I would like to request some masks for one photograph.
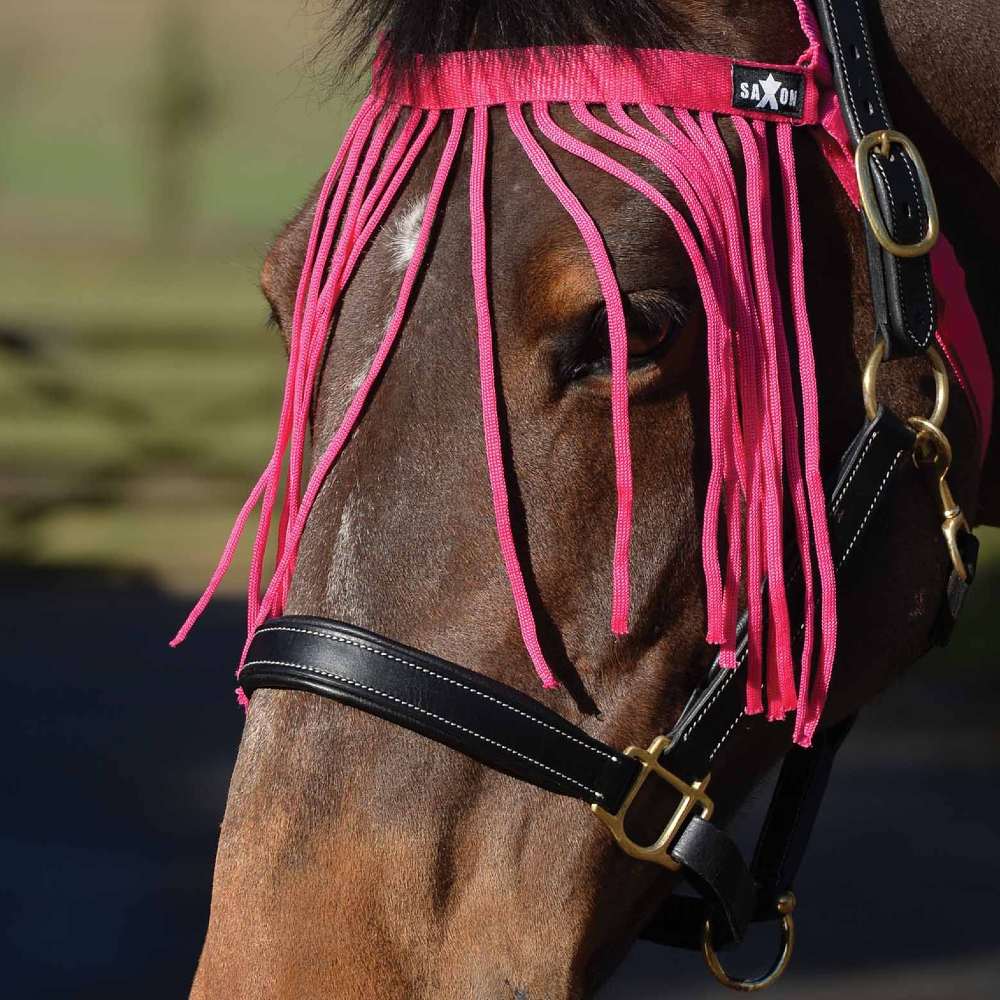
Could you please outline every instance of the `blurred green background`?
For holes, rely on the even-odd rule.
[[[50,565],[112,564],[149,569],[166,587],[190,593],[202,582],[234,512],[269,450],[283,365],[279,338],[265,327],[267,312],[256,277],[269,237],[296,208],[335,151],[352,98],[334,100],[311,62],[323,28],[323,11],[286,0],[35,0],[0,7],[0,561]],[[240,588],[239,566],[230,576],[230,587]]]
[[[234,702],[232,674],[244,627],[245,550],[191,640],[175,652],[166,643],[204,585],[239,507],[270,450],[286,358],[256,282],[268,241],[298,206],[337,148],[354,97],[330,98],[329,81],[310,63],[322,35],[324,10],[290,0],[2,0],[0,8],[0,630],[8,720],[0,732],[0,755],[21,762],[1,775],[0,951],[6,997],[174,1000],[187,994],[207,918],[214,849],[242,721]]]

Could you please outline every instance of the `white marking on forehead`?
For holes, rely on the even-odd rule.
[[[404,271],[414,254],[427,203],[427,196],[423,195],[413,199],[395,218],[389,239],[391,264],[394,270]]]

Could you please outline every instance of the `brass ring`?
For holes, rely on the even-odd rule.
[[[933,347],[927,347],[927,356],[932,366],[935,384],[935,404],[931,415],[928,419],[936,428],[941,429],[948,410],[950,397],[950,383],[948,369],[939,351]],[[886,346],[884,341],[880,339],[876,344],[865,365],[862,377],[862,389],[865,412],[868,420],[873,421],[877,415],[878,408],[877,391],[877,374],[885,355]]]
[[[782,895],[777,902],[777,908],[781,916],[782,940],[782,950],[771,969],[762,976],[751,979],[734,979],[726,971],[719,960],[712,943],[712,929],[711,920],[706,920],[703,928],[702,941],[702,953],[709,969],[718,982],[730,989],[740,992],[754,992],[765,989],[774,984],[785,972],[791,960],[795,941],[795,927],[792,915],[796,902],[794,894],[789,892]]]

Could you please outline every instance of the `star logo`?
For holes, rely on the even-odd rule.
[[[732,71],[732,104],[734,108],[769,115],[777,115],[790,118],[801,117],[804,101],[805,81],[802,72],[756,65],[752,66],[733,62]]]
[[[769,73],[767,77],[759,82],[763,95],[755,107],[760,109],[769,108],[775,111],[780,111],[777,97],[781,84],[774,76],[773,73]]]

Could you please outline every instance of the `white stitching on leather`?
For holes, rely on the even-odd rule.
[[[862,466],[867,455],[875,439],[880,432],[877,428],[872,433],[848,478],[845,482],[836,492],[831,501],[831,508],[834,513],[837,512],[840,502],[843,498],[847,490]]]
[[[901,159],[906,170],[913,190],[916,202],[920,204],[920,194],[918,185],[909,159],[905,154],[901,154]],[[934,315],[934,306],[930,275],[930,266],[923,268],[924,283],[929,309],[928,317]],[[926,336],[919,343],[925,348],[930,341],[933,331],[929,324]],[[923,217],[919,220],[923,225]]]
[[[911,328],[908,315],[903,304],[902,287],[896,287],[896,298],[904,324],[904,330],[920,347],[926,347],[932,332],[929,327],[926,335],[921,338]],[[897,212],[893,194],[887,176],[884,164],[878,159],[873,159],[873,163],[881,176],[889,201],[894,233],[897,227]],[[908,159],[904,153],[900,153],[900,158],[906,168],[915,200],[919,201],[920,194]],[[924,275],[925,289],[931,311],[928,315],[933,315],[933,301],[931,297],[929,278],[929,268],[924,268]]]
[[[525,754],[451,720],[383,691],[347,677],[317,668],[307,664],[273,660],[254,660],[246,663],[243,667],[262,666],[278,666],[299,669],[321,676],[327,677],[372,693],[404,706],[475,737],[506,752],[521,758],[579,787],[599,799],[604,799],[603,794],[567,775]]]
[[[713,761],[715,756],[737,724],[742,718],[745,713],[742,710],[739,715],[735,718],[729,727],[720,739],[712,751],[708,759],[709,763]]]
[[[700,712],[690,725],[682,738],[682,742],[686,742],[688,738],[711,707],[724,691],[737,671],[736,669],[729,669],[727,672],[728,676],[720,685],[718,690]],[[736,663],[736,668],[741,665],[743,659],[738,659]],[[743,654],[745,659],[748,649]]]
[[[830,21],[833,28],[837,48],[841,63],[844,68],[844,75],[847,76],[847,61],[843,49],[839,31],[839,27],[835,18],[831,16]],[[855,121],[860,125],[860,119],[854,99],[852,87],[848,86],[846,90]]]
[[[903,454],[903,450],[899,450],[875,494],[849,545],[837,563],[836,570],[841,569],[869,519],[887,483]],[[843,497],[848,487],[861,467],[879,431],[875,430],[869,439],[851,474],[837,493],[831,504],[832,509],[836,511],[839,502]],[[698,715],[684,736],[684,742],[714,702],[724,691],[736,670],[734,668],[714,696]],[[743,707],[708,757],[710,763],[738,723],[746,715]],[[736,667],[741,666],[749,651],[749,645],[737,660]],[[801,634],[804,629],[804,623],[798,627],[797,635]]]
[[[519,715],[614,763],[618,763],[621,758],[596,748],[521,710],[474,688],[408,660],[391,654],[355,640],[314,630],[284,626],[269,626],[258,630],[257,634],[279,631],[305,634],[338,642],[359,648],[404,665],[454,685]]]
[[[875,63],[869,44],[867,32],[864,28],[865,20],[860,4],[860,0],[854,0],[859,21],[862,25],[861,37],[864,44],[866,54],[869,66],[874,67]],[[879,88],[877,86],[873,88],[875,97],[879,104],[879,107],[882,112],[883,118],[888,119],[889,117],[882,99]]]
[[[736,673],[748,656],[750,647],[748,643],[744,649],[743,653],[738,656],[734,668],[730,669],[730,676],[724,681],[719,690],[689,729],[693,730],[697,723],[714,701],[722,692]],[[745,704],[709,756],[710,764],[716,754],[735,727],[746,714]]]
[[[896,204],[884,163],[879,158],[873,158],[871,162],[878,171],[883,183],[890,205],[890,212],[892,220],[892,234],[894,235],[898,228]],[[907,312],[904,307],[902,289],[897,281],[896,294],[896,300],[903,320],[904,332],[913,339],[919,341],[911,329]],[[888,293],[888,287],[884,290]]]
[[[870,517],[889,479],[893,473],[901,457],[904,453],[902,449],[897,452],[890,467],[883,478],[870,504],[851,541],[845,550],[838,564],[838,569],[842,566],[853,548]]]

